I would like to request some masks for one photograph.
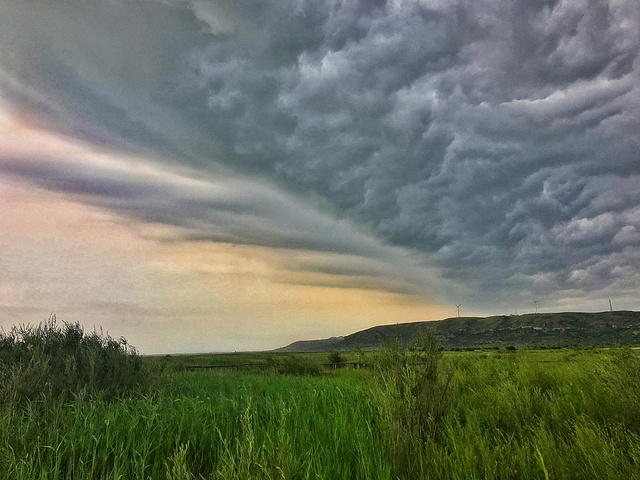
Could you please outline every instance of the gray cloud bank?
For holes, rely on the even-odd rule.
[[[20,156],[2,159],[0,174],[29,181],[47,189],[66,193],[77,201],[120,213],[124,217],[121,221],[130,225],[142,237],[161,242],[214,242],[274,248],[288,253],[278,268],[285,276],[282,281],[296,280],[291,274],[306,272],[325,274],[334,278],[307,278],[306,282],[340,288],[367,288],[414,295],[436,294],[442,289],[433,281],[437,275],[433,270],[415,265],[410,255],[401,249],[392,247],[360,232],[348,223],[324,214],[263,183],[227,176],[215,176],[192,170],[173,172],[139,159],[134,169],[122,162],[89,162],[84,158],[74,159]],[[159,231],[149,227],[155,224],[175,227]]]
[[[483,308],[512,299],[545,296],[560,305],[566,298],[613,297],[635,309],[640,273],[640,4],[634,0],[586,1],[326,1],[211,1],[200,0],[27,2],[7,0],[0,5],[0,87],[1,97],[50,127],[110,147],[164,154],[193,167],[265,179],[396,247],[415,253],[418,262],[438,268],[443,277],[467,288],[471,303]],[[183,206],[193,220],[228,214],[232,205],[203,203],[191,197]],[[157,209],[148,205],[135,214],[171,224],[184,215],[172,207],[156,218]],[[269,225],[255,234],[264,243],[279,246],[295,237],[277,237]],[[140,194],[132,184],[119,201],[135,206]],[[211,229],[191,224],[193,230],[209,236]],[[331,249],[353,254],[345,245],[335,244]],[[28,176],[51,175],[33,168]]]

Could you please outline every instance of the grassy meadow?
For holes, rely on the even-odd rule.
[[[0,477],[8,479],[411,479],[615,479],[640,477],[640,355],[633,349],[506,350],[441,352],[430,337],[408,350],[392,343],[379,352],[341,354],[343,361],[368,362],[369,368],[327,368],[328,354],[243,354],[138,358],[123,341],[89,336],[86,346],[77,328],[57,331],[52,325],[37,332],[18,332],[0,339],[2,386],[0,416]],[[233,369],[187,371],[187,365],[255,364]],[[37,347],[24,348],[25,338]],[[55,343],[42,340],[57,335]],[[108,374],[109,384],[99,382]]]

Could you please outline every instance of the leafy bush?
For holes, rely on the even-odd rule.
[[[74,397],[99,393],[108,399],[128,391],[142,381],[141,361],[135,349],[123,338],[116,340],[107,335],[98,334],[95,330],[87,335],[80,324],[64,323],[59,327],[53,314],[49,319],[36,326],[24,325],[13,327],[9,333],[0,332],[0,400],[1,404],[24,405],[29,401],[40,400],[47,402],[54,400],[70,401]]]
[[[331,351],[328,356],[329,363],[335,364],[342,363],[345,361],[342,355],[337,351]]]
[[[277,373],[289,375],[314,376],[319,375],[321,372],[320,365],[300,356],[288,356],[275,363],[274,368]]]

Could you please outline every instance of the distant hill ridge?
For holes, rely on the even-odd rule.
[[[431,330],[444,348],[489,348],[513,346],[518,347],[539,347],[633,345],[640,344],[640,312],[632,311],[615,311],[613,312],[589,313],[574,312],[529,314],[512,316],[468,317],[447,318],[439,321],[429,321],[376,326],[344,337],[334,337],[323,340],[299,341],[275,350],[281,352],[311,352],[344,351],[359,348],[366,350],[380,347],[385,341],[396,340],[408,346],[417,336]]]

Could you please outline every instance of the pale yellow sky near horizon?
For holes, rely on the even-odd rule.
[[[301,339],[314,339],[347,334],[378,324],[439,319],[453,315],[452,309],[424,296],[395,293],[379,288],[345,288],[339,278],[327,273],[290,267],[293,258],[302,265],[319,261],[337,264],[347,261],[369,262],[349,255],[202,241],[182,241],[177,227],[147,222],[87,203],[81,196],[49,190],[17,177],[0,175],[0,262],[0,326],[6,330],[16,323],[37,323],[53,312],[60,321],[81,322],[87,329],[102,328],[114,337],[123,336],[143,354],[273,349]],[[0,158],[48,158],[57,161],[108,164],[114,168],[146,169],[154,175],[177,175],[162,170],[146,159],[124,163],[117,153],[100,151],[86,144],[28,126],[0,110]]]

